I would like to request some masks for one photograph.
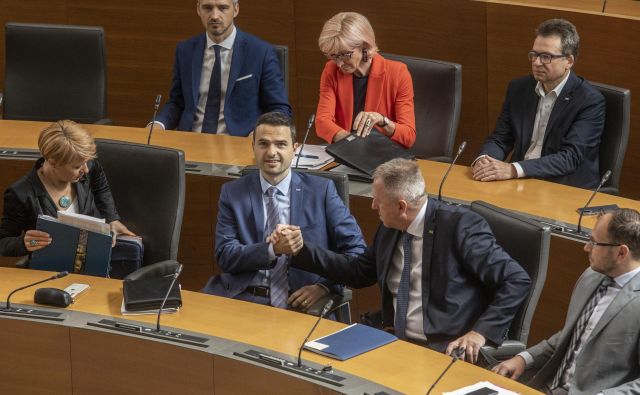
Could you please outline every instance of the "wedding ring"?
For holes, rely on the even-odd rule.
[[[32,240],[29,242],[30,246],[34,247],[38,245],[38,241],[36,240]]]
[[[303,301],[303,305],[307,305],[309,302],[310,301],[307,300]]]

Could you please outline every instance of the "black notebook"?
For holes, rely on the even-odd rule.
[[[337,142],[330,145],[326,148],[326,152],[335,158],[336,161],[372,176],[375,169],[381,164],[396,158],[415,159],[415,157],[410,151],[394,141],[378,132],[374,130],[364,139],[353,134]]]
[[[123,292],[125,308],[128,311],[156,310],[160,308],[162,302],[172,281],[173,276],[163,277],[146,278],[135,280],[127,280],[123,281]],[[165,308],[179,308],[182,304],[179,284],[175,282],[165,304]]]

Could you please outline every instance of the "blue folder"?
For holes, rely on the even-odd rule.
[[[343,361],[390,343],[398,339],[393,334],[360,324],[353,324],[341,330],[306,343],[304,348],[312,352]]]

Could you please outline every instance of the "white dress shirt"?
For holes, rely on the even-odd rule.
[[[413,236],[411,247],[411,264],[410,281],[409,302],[407,311],[406,330],[406,337],[410,339],[421,340],[427,340],[424,331],[422,293],[422,267],[423,237],[425,216],[428,200],[426,200],[424,204],[406,231]],[[396,310],[397,300],[397,294],[404,262],[403,241],[401,237],[394,250],[387,280],[387,285],[393,298],[394,311]]]
[[[524,160],[536,159],[540,158],[546,130],[550,116],[556,101],[569,78],[570,72],[565,77],[552,91],[545,93],[542,83],[538,82],[536,86],[535,91],[539,98],[538,104],[530,145],[524,156]],[[513,163],[519,179],[526,176],[522,167],[517,161]]]

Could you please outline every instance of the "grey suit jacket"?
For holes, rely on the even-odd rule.
[[[611,303],[594,329],[576,360],[575,373],[570,388],[569,395],[592,395],[601,392],[605,394],[640,394],[640,273],[630,280]],[[528,385],[538,388],[543,388],[552,380],[564,357],[575,324],[586,303],[605,276],[588,268],[580,277],[574,289],[563,329],[552,336],[527,350],[533,356],[535,369],[539,369]]]

